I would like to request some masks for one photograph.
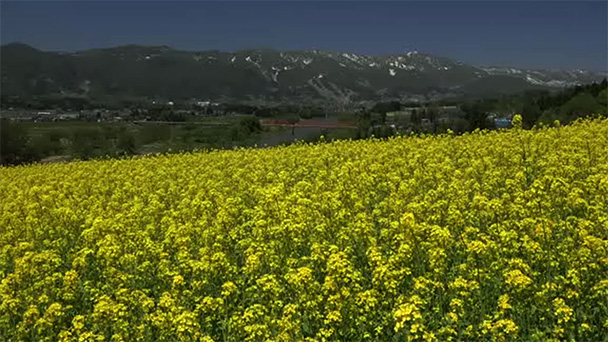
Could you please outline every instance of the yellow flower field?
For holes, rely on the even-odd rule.
[[[142,158],[0,168],[0,341],[510,341],[606,341],[608,337],[608,119],[579,121],[569,126],[529,130],[514,129],[473,134],[393,138],[388,140],[344,141],[266,149],[246,149]]]

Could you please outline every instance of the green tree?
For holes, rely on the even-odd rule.
[[[134,136],[128,131],[128,130],[124,129],[119,132],[116,145],[117,153],[125,155],[131,155],[135,154],[137,148]]]
[[[397,101],[393,101],[389,102],[381,102],[377,103],[372,107],[371,111],[374,112],[382,114],[386,114],[387,112],[398,111],[400,110],[401,106],[401,104]]]
[[[596,100],[599,105],[603,106],[602,114],[607,114],[606,112],[606,108],[608,105],[608,88],[605,88],[599,93]]]
[[[531,101],[527,101],[523,106],[522,113],[523,123],[525,127],[529,128],[535,125],[538,121],[542,113],[540,107],[536,103]]]
[[[439,109],[436,104],[432,104],[434,105],[429,106],[427,112],[428,118],[432,125],[433,129],[433,133],[437,133],[439,125],[438,126]]]
[[[250,133],[255,133],[261,131],[262,129],[259,119],[253,116],[247,116],[239,119],[239,123],[238,124],[243,127]]]
[[[414,127],[419,127],[421,123],[421,119],[422,119],[419,113],[415,108],[412,112],[410,119],[411,122]]]
[[[102,133],[102,131],[96,128],[76,128],[72,133],[71,140],[71,153],[73,157],[84,160],[113,154],[114,150],[110,145],[111,141],[109,141],[108,137]]]
[[[30,162],[38,160],[39,158],[31,147],[27,129],[22,124],[16,123],[6,119],[0,119],[0,164],[5,165],[18,164]]]
[[[357,119],[357,131],[356,138],[360,139],[363,138],[367,138],[369,129],[372,125],[371,121],[371,113],[366,111],[365,112],[357,113],[356,117]]]
[[[463,119],[467,122],[468,130],[474,130],[478,128],[481,129],[488,128],[492,126],[489,121],[487,112],[488,108],[488,104],[483,102],[476,102],[472,103],[467,103],[461,106],[461,109],[463,113]]]
[[[596,102],[595,98],[591,94],[585,93],[579,93],[563,105],[560,110],[560,116],[566,121],[571,121],[577,119],[575,118],[584,117],[588,115],[599,114],[602,112],[602,106]]]
[[[247,116],[239,119],[237,123],[232,126],[230,130],[230,139],[234,142],[242,142],[262,130],[261,124],[257,118],[253,116]]]

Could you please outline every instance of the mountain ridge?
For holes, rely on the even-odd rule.
[[[483,95],[509,93],[532,89],[555,89],[602,80],[606,74],[583,70],[541,70],[470,65],[453,59],[415,51],[376,56],[346,52],[333,52],[316,49],[301,50],[249,49],[227,52],[217,50],[189,51],[175,49],[165,45],[153,46],[134,44],[83,50],[73,52],[43,51],[22,43],[10,43],[0,47],[2,70],[2,88],[5,95],[29,96],[54,94],[87,96],[94,98],[106,96],[140,96],[154,98],[257,99],[281,99],[296,100],[319,99],[343,103],[391,98],[405,100],[424,98],[439,98],[463,95]]]
[[[416,50],[389,53],[371,54],[359,53],[351,51],[338,51],[323,49],[312,48],[296,49],[282,49],[266,47],[255,47],[245,48],[234,51],[224,51],[216,49],[181,49],[173,47],[169,45],[149,45],[133,43],[134,44],[125,44],[113,46],[71,50],[46,50],[40,49],[28,44],[17,41],[1,45],[0,48],[12,46],[21,46],[42,52],[46,52],[64,54],[73,54],[87,51],[138,48],[145,49],[162,48],[166,50],[170,50],[193,53],[217,52],[228,53],[264,51],[270,51],[288,53],[304,52],[315,53],[341,54],[343,53],[368,56],[374,58],[384,58],[403,55],[414,54],[430,56],[437,58],[442,58],[463,64],[474,65],[481,68],[508,68],[524,70],[549,71],[549,72],[566,71],[581,71],[602,74],[608,74],[608,70],[595,70],[587,68],[545,68],[519,67],[486,63],[470,63],[453,58]]]

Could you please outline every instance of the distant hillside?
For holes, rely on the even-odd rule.
[[[337,53],[312,50],[308,51],[242,50],[234,53],[214,51],[189,52],[176,50],[165,46],[144,46],[132,45],[103,49],[95,49],[71,53],[44,52],[23,44],[14,43],[1,47],[2,94],[23,96],[59,94],[86,96],[90,98],[102,98],[108,96],[124,96],[181,99],[193,98],[212,99],[284,99],[295,100],[324,99],[348,103],[364,100],[396,99],[411,100],[425,96],[435,98],[464,95],[488,95],[534,89],[552,89],[603,80],[606,75],[585,71],[550,71],[479,67],[432,55],[414,52],[379,57],[347,53]]]

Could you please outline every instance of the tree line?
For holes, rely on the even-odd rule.
[[[186,123],[178,125],[159,124],[103,123],[50,123],[38,124],[0,119],[0,165],[16,165],[42,161],[49,157],[59,156],[63,159],[74,159],[83,160],[110,157],[120,157],[146,153],[162,153],[211,148],[230,148],[236,145],[242,146],[253,145],[262,129],[259,121],[253,117],[241,117],[234,121],[220,126],[209,126]]]

